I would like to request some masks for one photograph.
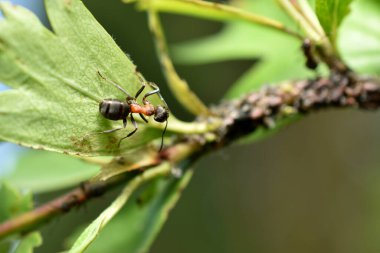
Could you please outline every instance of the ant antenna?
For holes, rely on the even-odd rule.
[[[167,129],[168,124],[168,120],[166,120],[165,128],[164,128],[161,138],[161,143],[160,147],[159,152],[162,150],[163,146],[164,136]]]

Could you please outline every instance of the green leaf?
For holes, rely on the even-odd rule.
[[[11,173],[3,175],[0,179],[4,179],[12,184],[12,185],[22,189],[27,189],[35,193],[54,191],[76,185],[83,181],[88,179],[96,174],[99,170],[99,166],[94,164],[87,163],[75,157],[44,151],[31,150],[21,154],[15,166],[15,169],[11,171]]]
[[[32,197],[30,193],[24,194],[20,193],[17,189],[13,187],[9,184],[4,182],[0,182],[0,198],[1,202],[0,207],[0,223],[12,218],[32,209],[33,205]],[[22,253],[31,253],[35,247],[40,246],[42,242],[41,236],[39,232],[33,232],[25,234],[18,237],[13,237],[12,240],[7,240],[0,243],[0,248],[1,252]]]
[[[231,98],[240,96],[250,91],[256,90],[266,84],[294,78],[298,79],[308,77],[314,74],[304,66],[305,60],[301,50],[301,43],[292,37],[267,28],[255,25],[238,22],[234,22],[226,25],[226,27],[219,33],[210,37],[188,42],[175,46],[172,52],[177,63],[186,64],[195,64],[215,62],[227,60],[250,59],[260,59],[260,63],[256,64],[236,82],[228,92],[226,97]],[[239,7],[248,9],[256,14],[264,15],[280,21],[288,27],[295,26],[292,22],[277,5],[275,1],[265,1],[247,1],[240,5]]]
[[[327,35],[330,39],[334,45],[337,37],[338,29],[341,23],[344,18],[350,11],[349,6],[352,0],[316,0],[315,6],[317,15],[319,20]]]
[[[0,222],[4,221],[10,218],[21,214],[31,209],[33,205],[32,202],[32,198],[31,194],[21,194],[17,189],[13,187],[9,184],[4,182],[0,182],[0,197],[1,201],[0,210]]]
[[[158,179],[149,183],[145,188],[143,192],[131,199],[118,215],[114,217],[110,223],[104,229],[86,251],[86,253],[119,252],[130,253],[141,252],[147,252],[152,243],[168,217],[169,212],[174,206],[180,197],[181,191],[185,188],[192,176],[192,171],[188,171],[179,179]]]
[[[30,253],[34,252],[34,249],[42,245],[42,238],[39,232],[32,232],[23,235],[19,238],[5,241],[0,241],[0,252],[15,253]]]
[[[360,1],[355,1],[352,5],[352,13],[347,17],[346,21],[342,24],[341,33],[338,40],[338,44],[343,58],[354,70],[364,74],[371,74],[380,75],[380,3],[376,0],[362,0]]]
[[[6,18],[0,22],[0,81],[15,89],[0,92],[0,139],[35,148],[84,155],[104,155],[119,152],[118,140],[131,131],[132,127],[110,134],[92,134],[97,132],[122,126],[122,122],[116,122],[105,119],[98,112],[99,102],[107,98],[125,99],[126,95],[104,80],[97,74],[98,70],[108,79],[119,84],[132,95],[142,86],[135,72],[136,67],[98,23],[79,0],[46,0],[46,8],[53,31],[46,29],[33,14],[24,8],[1,1],[0,7]],[[143,145],[160,136],[160,131],[148,127],[144,124],[140,126],[136,134],[121,143],[120,151],[130,149]],[[151,102],[156,104],[160,101],[156,96],[152,96]]]
[[[131,152],[125,153],[122,157],[120,156],[107,163],[103,165],[100,172],[92,179],[98,181],[105,181],[115,176],[125,173],[129,171],[137,170],[141,170],[143,168],[152,167],[152,165],[157,164],[156,154],[157,150],[152,147],[146,147],[142,149],[136,149]]]
[[[16,245],[11,252],[12,253],[32,253],[34,248],[35,248],[41,245],[42,243],[42,238],[39,232],[33,232],[31,233],[26,235],[21,238],[23,239],[18,241]]]
[[[124,188],[120,195],[113,201],[111,205],[100,214],[97,219],[92,222],[83,232],[76,240],[72,248],[68,251],[71,253],[77,253],[84,252],[95,239],[104,228],[111,220],[122,208],[130,198],[133,193],[142,185],[147,182],[153,179],[161,177],[167,175],[170,171],[170,166],[167,162],[154,168],[149,169],[140,174],[137,175],[131,179],[129,181]]]

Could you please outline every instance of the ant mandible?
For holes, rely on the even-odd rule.
[[[123,120],[123,127],[103,131],[98,134],[107,133],[111,133],[127,127],[127,118],[130,114],[130,119],[135,129],[119,140],[118,146],[120,146],[121,141],[133,135],[138,129],[137,123],[134,118],[133,113],[138,113],[145,123],[149,121],[143,116],[150,116],[154,115],[154,120],[161,123],[166,122],[162,135],[161,145],[159,151],[161,151],[163,147],[163,138],[167,128],[168,123],[169,111],[166,103],[161,94],[158,86],[150,82],[146,82],[139,72],[135,71],[142,85],[142,86],[137,92],[135,96],[133,97],[118,84],[108,79],[99,71],[97,71],[98,75],[104,80],[111,84],[127,95],[125,102],[118,99],[111,98],[102,100],[99,104],[99,111],[101,115],[107,119],[115,121]],[[148,101],[146,97],[157,94],[166,106],[160,106],[162,105],[155,106]],[[138,104],[137,99],[145,88],[147,84],[152,87],[154,90],[145,94],[142,99],[143,105]]]

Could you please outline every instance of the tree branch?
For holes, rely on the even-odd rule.
[[[224,120],[224,125],[218,130],[219,140],[217,146],[224,146],[240,137],[254,132],[257,128],[262,127],[269,129],[274,128],[279,120],[288,118],[295,115],[301,115],[325,108],[345,108],[349,107],[370,110],[378,109],[380,106],[380,82],[378,79],[356,76],[351,72],[344,73],[332,73],[329,77],[283,83],[274,87],[264,87],[260,91],[251,93],[237,100],[225,102],[214,109],[214,112]]]
[[[140,176],[144,176],[143,172],[149,172],[149,167],[158,166],[164,161],[169,161],[173,164],[187,159],[187,163],[180,168],[184,170],[192,164],[197,159],[200,146],[196,142],[187,141],[186,144],[178,143],[167,148],[161,152],[160,157],[158,157],[152,161],[151,166],[143,165],[130,171],[112,177],[104,181],[99,181],[96,176],[94,181],[90,180],[83,183],[78,187],[65,194],[34,209],[21,215],[6,221],[0,225],[0,240],[16,233],[26,233],[49,221],[53,218],[64,214],[70,211],[72,208],[81,206],[90,200],[97,197],[101,196],[117,186],[131,182]],[[118,163],[122,166],[134,167],[134,165],[128,164],[124,164],[124,159],[120,159],[120,157],[116,157],[111,163]]]
[[[65,194],[29,212],[27,212],[19,216],[4,222],[5,223],[0,224],[0,239],[18,232],[26,232],[31,230],[39,225],[48,221],[54,217],[68,212],[74,207],[82,205],[91,199],[102,195],[106,192],[118,185],[124,182],[131,177],[131,174],[124,174],[118,177],[115,177],[110,180],[102,182],[83,182],[80,186]]]

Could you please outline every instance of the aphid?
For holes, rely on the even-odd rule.
[[[161,95],[158,86],[153,83],[146,82],[138,72],[136,72],[142,84],[142,86],[137,92],[135,96],[133,97],[118,84],[108,79],[98,71],[98,75],[103,79],[117,88],[127,96],[125,102],[118,99],[110,98],[102,100],[99,104],[99,111],[101,115],[107,119],[115,121],[123,120],[123,127],[103,131],[98,134],[107,133],[111,133],[126,128],[128,115],[135,129],[129,133],[124,137],[119,140],[118,146],[120,146],[121,141],[133,135],[138,129],[137,123],[134,118],[133,113],[138,113],[143,120],[147,123],[148,122],[144,115],[149,116],[154,116],[154,120],[161,123],[167,122],[163,131],[160,149],[160,152],[163,146],[163,138],[167,128],[169,113],[169,111],[165,101]],[[155,106],[146,99],[153,94],[157,94],[166,106],[160,106],[162,105]],[[146,86],[146,84],[150,85],[154,90],[149,92],[144,95],[142,101],[143,105],[138,104],[137,99]]]
[[[313,47],[312,42],[310,39],[306,38],[303,42],[301,47],[306,58],[306,62],[305,65],[310,69],[314,70],[317,68],[318,64],[318,63],[313,53]]]

